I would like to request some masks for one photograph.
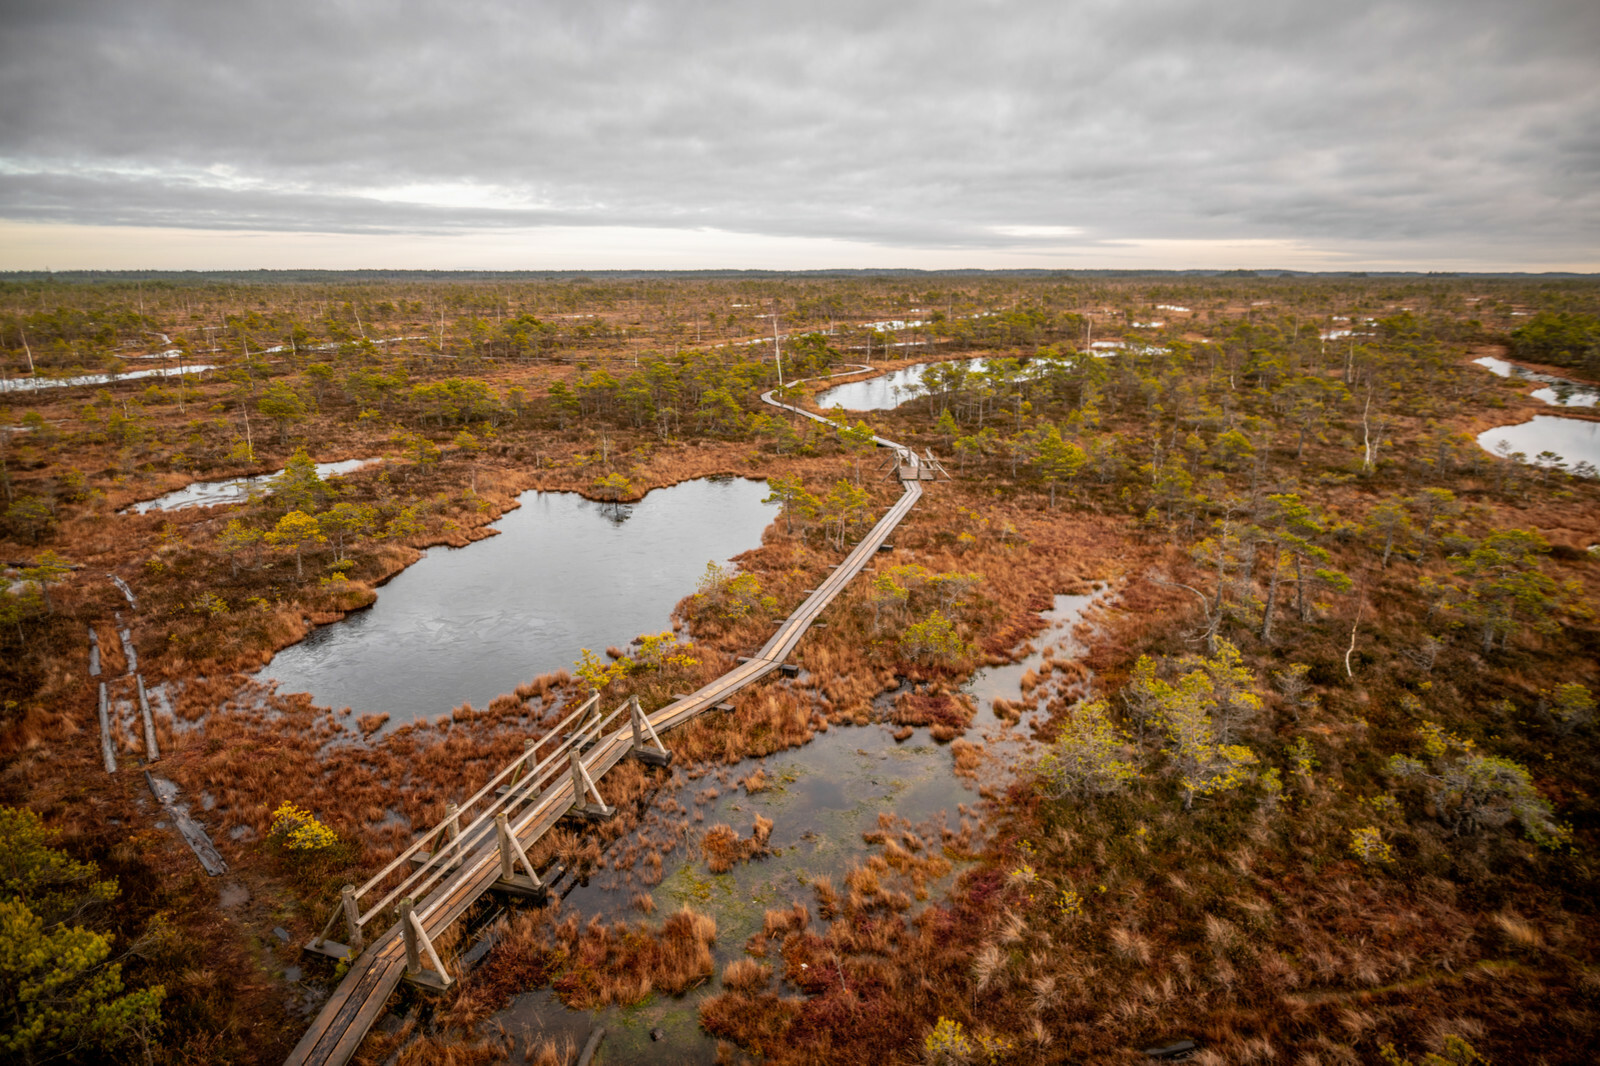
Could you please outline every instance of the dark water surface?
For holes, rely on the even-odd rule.
[[[317,704],[391,714],[391,725],[442,714],[467,701],[478,707],[542,673],[571,666],[585,646],[599,653],[609,645],[623,646],[640,633],[667,630],[673,605],[693,591],[709,560],[720,563],[758,546],[777,506],[763,504],[766,482],[727,478],[695,480],[652,492],[635,505],[601,504],[572,493],[530,491],[519,496],[520,506],[492,524],[500,534],[461,549],[435,548],[380,589],[376,604],[337,623],[317,628],[303,641],[280,652],[257,676],[287,692],[309,692]]]
[[[832,727],[799,749],[734,764],[721,773],[689,782],[680,774],[672,788],[679,801],[702,817],[692,822],[686,838],[665,853],[665,879],[655,886],[642,885],[640,878],[607,871],[583,883],[557,882],[564,906],[588,917],[640,918],[626,907],[633,895],[646,891],[656,903],[655,924],[687,904],[718,922],[713,954],[719,975],[727,963],[742,956],[747,939],[762,928],[765,910],[804,900],[816,912],[810,880],[826,874],[845,895],[844,873],[872,853],[860,834],[877,829],[881,811],[930,827],[930,847],[939,848],[938,825],[959,826],[959,805],[978,802],[976,792],[951,773],[949,749],[928,740],[926,729],[899,745],[882,725]],[[723,990],[718,976],[677,996],[654,994],[638,1005],[590,1011],[568,1010],[547,986],[524,993],[494,1015],[487,1029],[511,1035],[520,1054],[543,1038],[567,1035],[580,1047],[596,1024],[606,1028],[604,1061],[670,1066],[716,1062],[716,1042],[699,1028],[698,1010],[702,1000]],[[700,837],[714,824],[725,823],[747,838],[757,813],[774,821],[768,857],[737,864],[728,873],[711,874],[700,854]],[[750,795],[736,783],[759,767],[767,774],[767,789]],[[939,898],[955,879],[953,874],[929,883],[931,898]],[[714,787],[719,798],[696,804],[696,794]],[[622,850],[632,837],[624,837],[607,852],[608,859]],[[768,959],[781,976],[783,964],[775,955]],[[797,990],[778,981],[788,995]]]

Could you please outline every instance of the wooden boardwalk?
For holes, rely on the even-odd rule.
[[[630,754],[663,762],[667,757],[655,736],[695,717],[779,668],[814,621],[870,561],[922,494],[921,484],[938,464],[920,461],[912,449],[875,437],[876,444],[895,451],[903,495],[812,594],[783,622],[758,653],[707,685],[645,717],[633,701],[602,717],[587,718],[593,698],[505,769],[356,893],[350,890],[312,949],[353,956],[350,967],[286,1062],[292,1066],[340,1066],[350,1060],[403,977],[438,986],[450,982],[430,946],[485,893],[498,888],[526,895],[543,891],[536,872],[526,868],[524,852],[569,812],[605,812],[596,785],[608,770]],[[361,928],[388,918],[397,902],[401,919],[363,945]],[[761,397],[765,402],[832,426],[830,419],[775,400],[770,391]],[[345,918],[350,950],[326,940],[340,916]],[[386,893],[362,915],[360,896]],[[413,860],[421,867],[406,875]]]

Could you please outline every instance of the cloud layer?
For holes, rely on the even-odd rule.
[[[1473,263],[1521,267],[1600,266],[1600,6],[1589,0],[1530,0],[1513,9],[1479,0],[1331,4],[1254,0],[1212,6],[1154,0],[892,4],[389,2],[210,4],[169,0],[69,4],[13,2],[0,15],[0,218],[13,223],[361,236],[363,243],[596,228],[687,234],[710,230],[770,240],[774,249],[816,241],[875,248],[906,266],[923,260],[1112,259],[1130,247],[1204,248],[1210,242],[1273,242],[1337,261]]]

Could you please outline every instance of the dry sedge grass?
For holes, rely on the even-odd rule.
[[[735,830],[725,824],[714,825],[706,831],[701,841],[701,849],[711,872],[715,874],[726,873],[737,863],[764,855],[774,822],[757,813],[749,838],[741,839]]]
[[[765,989],[770,981],[772,973],[771,967],[754,959],[742,958],[727,965],[724,969],[722,981],[725,988],[747,994],[755,994]]]
[[[1205,1062],[1374,1062],[1380,1041],[1395,1040],[1415,1059],[1461,1033],[1497,1062],[1586,1060],[1598,1034],[1590,873],[1596,760],[1591,727],[1556,733],[1538,700],[1555,678],[1597,683],[1594,627],[1578,612],[1487,656],[1418,603],[1420,581],[1452,577],[1442,550],[1376,567],[1362,523],[1379,499],[1448,484],[1468,506],[1458,532],[1537,527],[1557,546],[1544,569],[1593,603],[1600,577],[1584,549],[1600,539],[1594,486],[1440,448],[1439,437],[1548,412],[1517,386],[1451,363],[1464,353],[1462,313],[1434,312],[1471,286],[1506,298],[1472,305],[1473,333],[1513,327],[1511,287],[1442,279],[1415,293],[1425,340],[1375,339],[1352,372],[1384,414],[1379,468],[1359,471],[1360,420],[1338,406],[1300,454],[1268,374],[1243,353],[1284,351],[1288,372],[1341,376],[1300,327],[1331,312],[1393,314],[1401,282],[1233,280],[1199,293],[1183,339],[1211,338],[1145,375],[1141,359],[1114,360],[1097,402],[1039,396],[1034,418],[1092,425],[1122,442],[1130,468],[1105,484],[1082,477],[1052,510],[1036,481],[998,454],[971,459],[957,482],[933,485],[882,553],[800,644],[801,681],[768,680],[665,739],[681,757],[671,779],[794,747],[830,727],[883,719],[901,738],[927,727],[962,773],[982,757],[959,686],[974,668],[1014,657],[1038,632],[1052,596],[1111,579],[1119,589],[1082,661],[1045,657],[996,713],[1013,718],[1035,703],[1059,717],[1080,693],[1115,694],[1137,655],[1193,652],[1196,599],[1147,573],[1210,589],[1208,570],[1189,553],[1212,515],[1167,520],[1138,467],[1155,440],[1212,500],[1256,492],[1247,470],[1221,471],[1187,441],[1241,425],[1264,457],[1258,476],[1268,491],[1298,491],[1330,517],[1332,563],[1358,579],[1362,609],[1350,674],[1344,664],[1357,597],[1285,610],[1276,644],[1254,641],[1259,579],[1224,628],[1263,680],[1292,660],[1309,664],[1313,701],[1273,695],[1246,739],[1288,786],[1274,809],[1245,794],[1180,810],[1159,770],[1126,795],[1076,807],[1045,803],[1025,785],[996,795],[983,835],[971,818],[927,841],[892,819],[872,834],[875,853],[840,878],[810,883],[816,907],[773,908],[700,1016],[707,1030],[770,1062],[905,1062],[940,1015],[1012,1042],[1011,1061],[1116,1060],[1180,1031],[1203,1042]],[[84,390],[28,398],[59,440],[12,438],[7,465],[17,492],[54,494],[71,465],[104,497],[57,502],[54,531],[39,543],[3,542],[0,559],[28,559],[48,544],[85,567],[52,590],[57,610],[6,647],[3,785],[123,884],[119,929],[144,930],[158,913],[178,934],[144,939],[126,963],[129,982],[167,984],[171,1061],[281,1061],[303,1024],[270,974],[294,956],[261,952],[280,923],[300,942],[320,925],[340,883],[362,879],[522,748],[575,693],[563,674],[393,732],[263,691],[243,677],[276,649],[359,606],[428,544],[467,544],[526,487],[588,491],[601,471],[625,471],[634,492],[708,474],[801,474],[814,489],[850,472],[852,461],[814,438],[803,456],[740,440],[658,441],[650,428],[516,414],[473,457],[451,448],[431,467],[397,459],[389,424],[332,401],[245,466],[228,457],[240,400],[220,378],[189,392],[190,410],[152,398],[143,417],[153,432],[119,440],[90,424]],[[516,1051],[481,1027],[513,993],[552,982],[573,1005],[630,1002],[713,978],[710,919],[680,911],[658,926],[587,923],[553,908],[505,916],[493,951],[432,1016],[367,1042],[364,1062],[502,1061]],[[357,544],[348,583],[299,581],[291,557],[263,553],[234,575],[215,538],[229,518],[270,519],[271,504],[111,518],[110,509],[197,477],[255,473],[281,466],[298,435],[326,459],[388,453],[395,462],[344,479],[352,501],[422,505],[422,531],[401,541]],[[1389,872],[1350,859],[1347,836],[1389,787],[1382,759],[1415,748],[1420,713],[1526,765],[1579,835],[1576,854],[1540,854],[1510,831],[1452,838],[1424,810],[1385,824],[1398,864]],[[85,639],[92,626],[122,719],[116,729],[125,768],[140,752],[113,615],[129,623],[147,683],[167,682],[174,714],[157,711],[162,773],[215,805],[199,811],[252,902],[225,913],[172,835],[154,831],[139,775],[101,773]],[[728,862],[766,837],[691,825],[703,812],[644,802],[669,778],[626,762],[601,784],[623,813],[608,827],[551,832],[534,858],[655,885],[669,849],[709,838]],[[678,610],[704,651],[692,687],[758,647],[842,553],[777,526],[740,561],[779,605],[734,621]],[[971,651],[940,663],[907,661],[896,640],[908,617],[879,618],[867,596],[872,574],[903,563],[984,576],[950,615]],[[633,337],[481,369],[497,388],[576,381],[575,359],[621,374],[680,310],[625,293],[596,320]],[[348,841],[338,854],[299,864],[260,846],[274,806],[287,798],[311,807]],[[1026,296],[1059,310],[1065,297],[1103,328],[1122,319],[1093,308],[1157,299],[1138,282],[1072,283]],[[950,453],[925,404],[873,417],[884,435]],[[398,359],[417,382],[463,371],[410,344]],[[1300,782],[1283,756],[1290,738],[1310,739],[1320,766]],[[180,313],[236,314],[238,297],[195,291]],[[914,908],[957,859],[973,860],[944,901]],[[288,286],[260,300],[269,315],[306,301]],[[122,574],[141,600],[135,612],[101,575]],[[728,302],[713,284],[690,301],[699,312]],[[1005,282],[983,306],[1013,306],[1019,283]],[[124,381],[109,390],[126,411],[144,394]],[[1081,914],[1063,915],[1056,889],[1081,893]],[[570,1057],[570,1048],[530,1048],[538,1062]],[[898,490],[871,483],[878,514]],[[307,556],[308,576],[326,572],[327,551]],[[195,604],[208,591],[224,601],[218,614]],[[1572,287],[1531,298],[1588,299]]]
[[[482,965],[463,975],[435,1012],[434,1026],[438,1031],[469,1034],[521,992],[549,985],[570,1008],[595,1009],[612,1004],[637,1004],[653,993],[676,995],[714,976],[714,965],[710,949],[716,935],[715,920],[685,907],[657,926],[604,922],[598,916],[583,924],[575,913],[560,919],[558,903],[540,910],[518,911],[496,920],[494,945]],[[379,1062],[392,1046],[374,1037],[363,1044],[363,1055]]]

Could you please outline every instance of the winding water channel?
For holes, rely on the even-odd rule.
[[[317,704],[390,715],[392,725],[447,712],[466,701],[480,707],[541,673],[571,666],[585,646],[597,652],[669,626],[672,607],[695,587],[710,560],[720,563],[758,546],[777,506],[764,504],[766,482],[729,478],[696,480],[653,491],[636,504],[601,504],[572,493],[530,491],[519,496],[519,506],[491,525],[500,535],[457,549],[436,546],[381,589],[375,605],[312,632],[305,640],[281,651],[257,676],[287,692],[308,692]]]
[[[823,409],[838,406],[851,411],[889,410],[897,407],[918,395],[922,389],[922,373],[935,363],[919,363],[870,378],[835,386],[816,394],[816,404]],[[987,364],[982,357],[963,361],[967,369],[980,369]]]
[[[267,474],[214,481],[200,481],[150,500],[142,501],[123,508],[124,512],[144,514],[153,511],[181,510],[194,507],[227,505],[242,502],[249,499],[253,491],[264,492],[270,487],[270,482],[285,472],[281,469]],[[332,477],[351,472],[379,459],[356,459],[335,462],[315,463],[315,471],[321,477]]]
[[[1529,395],[1551,406],[1576,407],[1591,407],[1600,402],[1600,385],[1578,382],[1532,370],[1496,357],[1483,357],[1472,361],[1498,376],[1504,378],[1514,377],[1525,380],[1544,383],[1544,387],[1535,390]]]
[[[181,367],[165,367],[120,373],[114,376],[106,373],[60,378],[37,377],[9,379],[0,379],[0,393],[11,392],[28,392],[48,389],[90,385],[103,385],[118,381],[158,377],[172,377],[191,374],[199,374],[216,368],[212,365],[192,365]]]

